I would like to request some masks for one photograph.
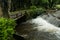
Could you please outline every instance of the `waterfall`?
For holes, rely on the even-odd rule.
[[[36,19],[33,19],[29,21],[29,23],[37,25],[37,27],[34,27],[34,28],[37,28],[40,32],[42,29],[43,31],[48,31],[49,32],[49,29],[50,31],[54,31],[53,29],[57,29],[57,30],[60,30],[60,28],[57,27],[51,24],[42,18],[40,17],[37,17]],[[56,31],[56,30],[55,31]]]
[[[60,28],[54,25],[49,23],[49,22],[42,18],[43,17],[38,16],[37,18],[29,20],[25,22],[20,25],[20,28],[16,28],[21,30],[17,30],[19,31],[21,35],[27,35],[25,38],[28,40],[60,40]]]
[[[34,25],[36,25],[36,26],[32,28],[37,30],[30,33],[29,34],[28,40],[60,40],[60,28],[57,27],[51,24],[42,18],[41,17],[37,17],[36,19],[29,20],[28,22]]]
[[[60,24],[60,19],[58,19],[58,17],[60,15],[60,13],[59,14],[57,13],[56,14],[49,14],[49,16],[48,15],[44,15],[41,17],[48,21],[50,23],[54,25],[59,27]],[[53,15],[55,15],[53,16]],[[55,17],[54,16],[55,16]],[[56,16],[57,16],[57,17]]]

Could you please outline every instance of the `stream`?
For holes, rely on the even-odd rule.
[[[51,13],[41,15],[35,18],[28,20],[27,21],[22,23],[16,28],[17,34],[18,34],[23,37],[27,40],[60,40],[60,27],[59,29],[60,24],[60,20],[59,16],[60,18],[59,14],[60,16],[60,11],[58,11],[56,12],[52,14],[53,13],[49,14]],[[56,13],[57,13],[57,14],[56,15]]]

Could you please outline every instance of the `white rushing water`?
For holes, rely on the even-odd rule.
[[[34,31],[30,33],[29,32],[28,40],[60,40],[60,28],[57,27],[51,24],[42,18],[40,17],[35,18],[37,19],[33,19],[26,22],[33,24],[31,25],[36,25],[36,26],[32,28],[37,30],[35,31]]]
[[[47,21],[40,17],[35,18],[37,19],[33,19],[29,21],[31,24],[34,24],[38,26],[33,28],[35,28],[39,31],[50,32],[55,32],[60,31],[60,28],[57,27],[47,22]]]
[[[50,23],[54,25],[59,27],[60,25],[60,18],[59,20],[60,16],[59,18],[60,13],[56,12],[58,13],[52,13],[54,14],[49,13],[47,16],[46,14],[41,17],[43,18],[49,22]]]
[[[39,16],[40,17],[38,17],[34,19],[28,20],[28,21],[21,24],[20,27],[16,28],[20,30],[16,30],[19,31],[21,35],[26,35],[26,39],[29,40],[60,40],[60,28],[55,26],[52,24],[51,24],[47,21]]]

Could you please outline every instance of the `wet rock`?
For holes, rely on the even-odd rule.
[[[13,38],[16,40],[25,40],[25,38],[21,36],[14,34],[13,33]]]

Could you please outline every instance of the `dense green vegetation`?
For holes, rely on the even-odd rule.
[[[60,3],[60,0],[12,0],[11,2],[12,6],[11,4],[11,10],[10,10],[13,14],[17,12],[21,13],[19,12],[21,12],[26,14],[27,19],[29,19],[33,17],[34,18],[39,15],[44,13],[45,11],[47,14],[47,10],[50,11],[48,10],[53,10],[60,9],[60,5],[59,7]],[[18,3],[17,4],[17,2],[18,2]],[[14,13],[14,11],[15,11],[15,12]],[[26,12],[27,13],[25,13],[25,12]]]
[[[3,12],[3,16],[6,17],[10,18],[9,17],[9,13],[8,15],[9,11],[11,12],[18,11],[22,11],[20,10],[24,11],[22,10],[27,10],[39,8],[43,8],[45,10],[49,9],[50,10],[55,9],[53,10],[58,9],[60,9],[60,8],[55,5],[60,5],[60,0],[1,0],[0,3],[1,3],[1,7]],[[4,4],[3,5],[3,3],[4,3]]]
[[[60,0],[15,0],[17,1],[13,0],[12,1],[11,11],[14,11],[24,9],[30,9],[31,6],[36,6],[37,8],[42,7],[44,7],[46,9],[55,9],[55,6],[58,4],[60,4]],[[18,3],[17,4],[17,2],[18,2]]]
[[[0,18],[0,40],[13,40],[13,35],[11,34],[14,34],[14,29],[16,24],[14,20],[12,19]]]

